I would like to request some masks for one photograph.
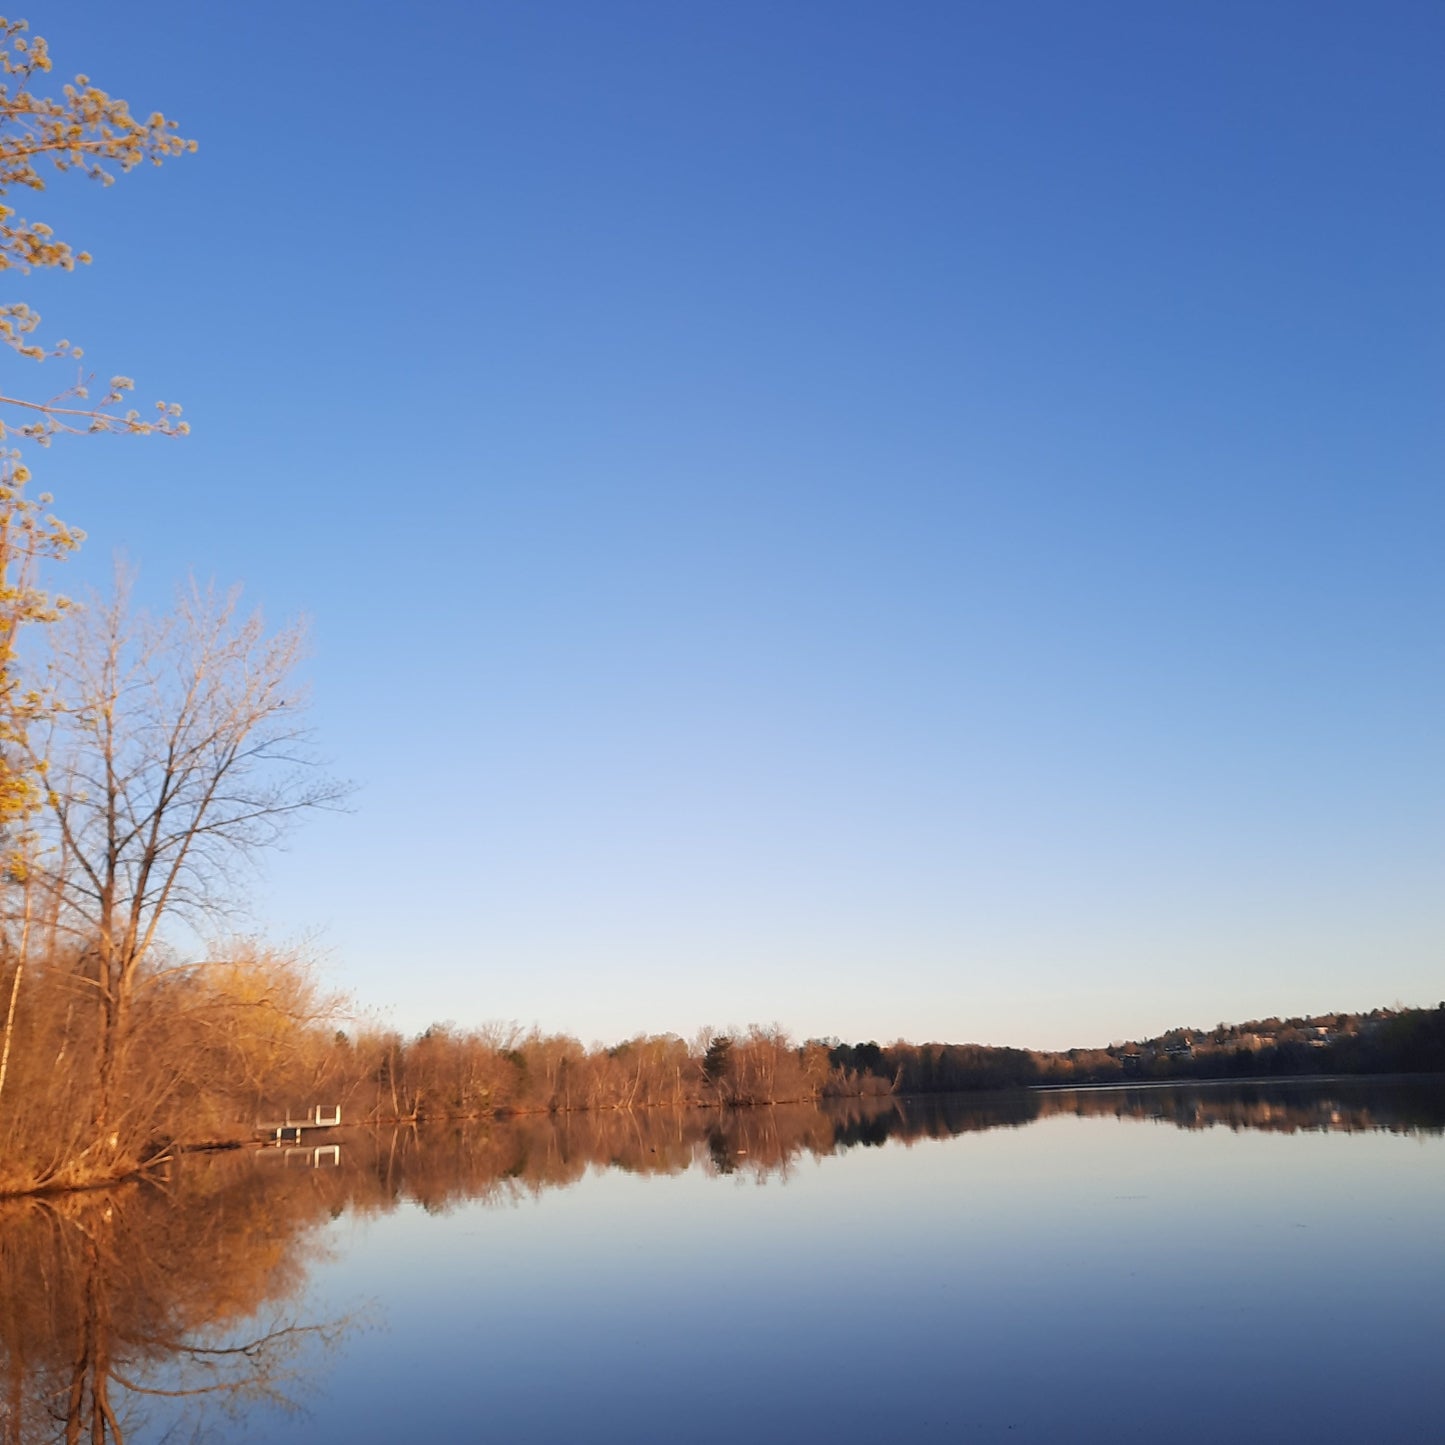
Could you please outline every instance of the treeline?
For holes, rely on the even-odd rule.
[[[864,1092],[882,1081],[893,1093],[924,1094],[981,1091],[1027,1087],[1039,1082],[1039,1056],[1016,1048],[932,1043],[913,1044],[900,1041],[881,1048],[876,1042],[848,1045],[835,1042],[829,1049],[830,1060],[848,1082],[856,1082]]]
[[[314,1041],[306,1062],[289,1074],[289,1093],[258,1096],[254,1107],[264,1114],[317,1102],[340,1103],[348,1119],[378,1123],[477,1118],[495,1115],[692,1107],[729,1108],[842,1099],[1006,1091],[1051,1085],[1125,1084],[1137,1079],[1445,1072],[1445,1011],[1403,1010],[1369,1031],[1320,1048],[1287,1044],[1234,1055],[1207,1055],[1193,1061],[1161,1055],[1133,1060],[1121,1048],[1047,1053],[981,1045],[842,1043],[832,1040],[795,1041],[778,1026],[721,1032],[706,1029],[689,1042],[676,1035],[642,1035],[612,1046],[586,1047],[574,1037],[494,1026],[473,1031],[438,1025],[409,1040],[394,1032],[366,1030]]]
[[[252,943],[239,943],[207,960],[182,966],[159,956],[137,972],[119,1036],[107,1037],[105,1012],[96,1006],[93,959],[52,930],[46,947],[33,930],[29,952],[0,951],[0,998],[21,999],[24,1008],[6,1031],[0,1090],[0,1193],[67,1187],[156,1165],[182,1148],[246,1141],[262,1126],[304,1116],[316,1104],[341,1107],[346,1124],[426,1124],[513,1115],[625,1114],[658,1108],[725,1110],[817,1101],[1017,1091],[1037,1087],[1236,1077],[1445,1072],[1445,1009],[1401,1010],[1320,1047],[1299,1040],[1188,1055],[1129,1046],[1051,1053],[966,1045],[793,1040],[778,1026],[703,1032],[688,1042],[675,1035],[650,1035],[589,1049],[574,1037],[496,1026],[477,1030],[438,1025],[410,1038],[382,1028],[338,1028],[338,1000],[325,996],[296,957]],[[104,1140],[95,1139],[102,1055],[107,1043],[113,1048]]]
[[[796,1045],[781,1029],[754,1027],[735,1036],[706,1031],[689,1045],[676,1035],[640,1036],[609,1047],[586,1048],[574,1037],[498,1027],[475,1030],[436,1025],[409,1041],[392,1032],[338,1036],[332,1062],[337,1071],[335,1094],[353,1117],[390,1122],[479,1117],[492,1114],[698,1106],[728,1107],[810,1101],[839,1090],[824,1044]]]
[[[1219,1040],[1180,1029],[1145,1043],[1053,1052],[954,1044],[831,1044],[828,1059],[849,1085],[885,1082],[890,1091],[905,1094],[947,1093],[1043,1086],[1120,1084],[1141,1080],[1295,1077],[1312,1074],[1445,1073],[1445,1005],[1432,1009],[1377,1010],[1373,1016],[1337,1016],[1350,1021],[1350,1031],[1326,1036],[1322,1025],[1315,1029],[1268,1021],[1248,1026],[1218,1026]]]
[[[726,1110],[818,1101],[1017,1091],[1037,1087],[1236,1077],[1445,1072],[1445,1008],[1400,1011],[1320,1047],[1297,1041],[1189,1056],[1128,1046],[1050,1053],[965,1045],[793,1040],[778,1026],[703,1032],[688,1042],[675,1035],[639,1036],[615,1045],[586,1047],[574,1037],[496,1026],[477,1030],[438,1025],[410,1038],[382,1028],[338,1028],[338,1000],[325,996],[296,957],[252,943],[237,944],[210,959],[182,966],[160,958],[138,971],[110,1066],[109,1136],[96,1140],[97,1100],[107,1021],[96,1004],[93,965],[85,950],[62,946],[57,932],[46,947],[0,953],[0,998],[21,998],[20,1026],[7,1030],[0,1109],[0,1193],[62,1188],[155,1166],[181,1149],[246,1141],[262,1126],[305,1116],[314,1105],[340,1106],[346,1124],[427,1124],[514,1115],[625,1114],[661,1108]]]
[[[1377,1010],[1367,1016],[1337,1016],[1351,1021],[1349,1032],[1329,1033],[1321,1026],[1313,1031],[1269,1020],[1253,1025],[1221,1027],[1214,1033],[1229,1033],[1248,1041],[1219,1046],[1206,1036],[1193,1046],[1168,1041],[1186,1030],[1149,1043],[1052,1057],[1045,1082],[1115,1082],[1130,1079],[1298,1078],[1306,1074],[1440,1074],[1445,1071],[1445,1002],[1434,1009]],[[1073,1068],[1061,1068],[1065,1058]]]

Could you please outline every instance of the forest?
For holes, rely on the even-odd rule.
[[[181,1152],[251,1142],[261,1124],[304,1115],[316,1103],[341,1110],[344,1123],[378,1129],[400,1124],[426,1126],[510,1117],[636,1114],[684,1109],[719,1118],[751,1107],[850,1100],[883,1102],[913,1096],[1014,1095],[1043,1088],[1196,1079],[1445,1072],[1445,1008],[1397,1011],[1324,1045],[1286,1042],[1184,1057],[1133,1045],[1055,1053],[951,1044],[796,1042],[778,1027],[633,1038],[612,1046],[585,1047],[576,1038],[497,1025],[471,1030],[439,1025],[409,1039],[390,1029],[341,1025],[341,1001],[321,995],[296,958],[251,946],[199,966],[157,965],[140,970],[126,1019],[107,1115],[112,1136],[95,1152],[100,1042],[98,1010],[83,1008],[90,976],[83,956],[61,953],[31,959],[24,1029],[15,1031],[0,1119],[3,1193],[48,1190],[158,1169]],[[0,972],[0,990],[13,991],[17,962],[11,957]]]

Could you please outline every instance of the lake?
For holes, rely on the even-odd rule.
[[[1424,1442],[1441,1438],[1445,1411],[1445,1080],[1148,1087],[917,1100],[838,1101],[825,1107],[535,1117],[417,1132],[340,1130],[335,1149],[188,1155],[156,1186],[19,1201],[0,1206],[0,1438],[258,1441],[578,1441],[903,1440]]]

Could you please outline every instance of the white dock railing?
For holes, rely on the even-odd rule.
[[[341,1106],[337,1104],[328,1109],[320,1105],[313,1106],[304,1119],[297,1120],[292,1118],[288,1108],[285,1121],[281,1123],[263,1123],[258,1120],[256,1124],[257,1133],[270,1135],[279,1143],[288,1135],[299,1141],[302,1130],[334,1128],[342,1125]]]

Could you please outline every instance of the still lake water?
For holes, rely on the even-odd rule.
[[[1445,1435],[1445,1081],[1146,1088],[753,1110],[535,1119],[416,1134],[345,1133],[338,1158],[277,1151],[186,1158],[163,1188],[13,1203],[0,1210],[0,1439],[65,1440],[69,1417],[89,1440],[98,1405],[110,1439],[392,1442],[414,1440],[699,1442],[857,1440],[1430,1442]]]

